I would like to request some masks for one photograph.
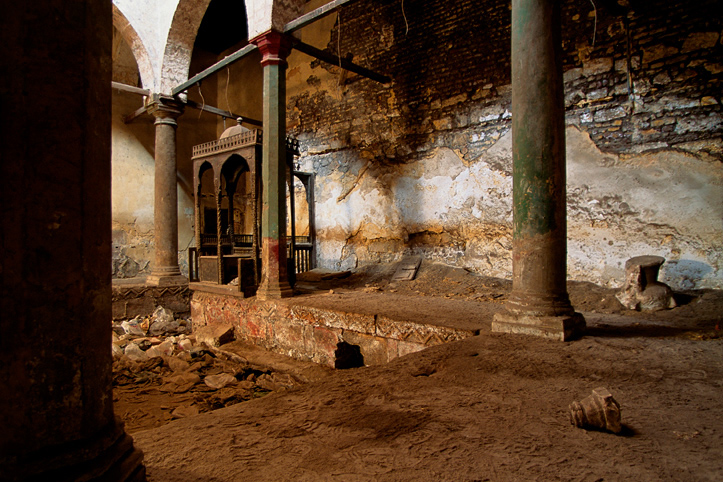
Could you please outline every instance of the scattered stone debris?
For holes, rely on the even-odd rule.
[[[570,406],[570,419],[572,424],[580,428],[589,428],[606,430],[616,434],[622,432],[621,415],[620,406],[609,391],[605,388],[598,388],[593,390],[592,394],[579,402],[575,401]]]
[[[158,426],[173,419],[186,417],[231,405],[267,394],[272,391],[288,389],[301,383],[293,376],[250,364],[242,357],[217,347],[234,340],[232,325],[220,325],[200,328],[194,333],[190,333],[191,321],[186,319],[175,320],[171,311],[159,307],[151,318],[135,318],[113,324],[113,371],[114,401],[124,403],[124,409],[119,412],[130,431]],[[162,419],[151,420],[154,405],[165,413]],[[128,406],[137,407],[129,411]]]

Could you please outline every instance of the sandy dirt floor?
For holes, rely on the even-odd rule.
[[[162,392],[150,381],[115,386],[116,412],[124,418],[137,444],[144,452],[150,482],[327,480],[354,481],[640,480],[723,481],[723,344],[719,329],[723,323],[723,292],[713,290],[678,293],[679,307],[665,312],[643,313],[627,311],[614,299],[614,291],[586,283],[569,283],[572,302],[586,317],[589,332],[579,341],[564,343],[520,335],[490,334],[491,315],[501,308],[510,288],[509,281],[480,277],[459,269],[424,263],[415,281],[390,283],[390,266],[359,272],[341,280],[316,280],[311,288],[348,300],[376,293],[430,301],[421,316],[435,317],[434,299],[451,299],[467,303],[487,318],[481,335],[401,357],[386,365],[335,371],[297,362],[235,343],[221,348],[237,354],[235,369],[241,380],[264,378],[277,384],[244,384],[247,396],[234,395],[228,407],[167,422],[175,406],[192,403],[202,411],[227,404],[220,396],[216,405],[203,401],[206,391],[163,394],[161,402],[153,398]],[[569,421],[569,404],[586,397],[597,387],[607,387],[621,406],[624,429],[620,435],[576,428]],[[220,371],[208,357],[207,374]]]

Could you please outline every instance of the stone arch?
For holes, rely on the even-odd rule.
[[[113,17],[113,26],[117,29],[132,51],[138,67],[143,88],[152,89],[155,84],[152,64],[147,50],[136,31],[125,16],[115,4],[112,5]]]
[[[271,29],[282,32],[284,25],[304,13],[305,0],[245,0],[248,20],[248,27],[249,37],[253,38]]]
[[[170,93],[175,86],[187,80],[193,48],[198,29],[211,0],[180,0],[174,14],[167,40],[162,62],[160,89],[161,93]]]

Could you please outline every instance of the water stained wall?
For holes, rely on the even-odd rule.
[[[393,261],[408,251],[492,276],[511,276],[511,97],[509,63],[509,5],[505,2],[425,2],[423,10],[410,1],[403,12],[399,3],[360,1],[326,21],[325,27],[301,38],[341,56],[353,55],[353,61],[394,78],[392,84],[382,85],[294,53],[289,63],[289,128],[301,141],[300,169],[316,173],[316,211],[319,266],[345,270],[366,262]],[[635,10],[609,2],[594,9],[588,2],[565,2],[563,36],[567,118],[568,193],[568,271],[571,278],[607,285],[620,285],[626,258],[642,254],[658,254],[667,258],[661,278],[676,288],[723,287],[723,158],[721,135],[721,20],[708,15],[715,1],[691,5],[685,2],[649,2]]]

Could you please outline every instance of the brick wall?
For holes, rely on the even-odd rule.
[[[507,149],[511,119],[510,56],[510,2],[497,1],[404,1],[378,0],[360,0],[342,10],[325,46],[331,53],[352,54],[355,62],[394,79],[386,86],[318,61],[313,61],[308,76],[294,78],[288,105],[290,131],[301,140],[300,166],[317,175],[317,216],[320,220],[321,266],[350,267],[343,260],[355,252],[358,260],[387,261],[396,256],[371,247],[370,242],[397,251],[427,244],[426,256],[459,265],[490,266],[481,271],[496,275],[508,275],[511,157]],[[596,1],[597,13],[589,0],[576,0],[563,3],[563,40],[567,123],[581,131],[604,157],[599,168],[645,155],[659,156],[639,164],[673,173],[686,171],[672,153],[681,153],[698,162],[692,169],[710,186],[720,186],[723,156],[720,101],[723,66],[721,36],[723,28],[717,0],[632,2],[633,10],[611,1]],[[702,236],[679,223],[663,221],[660,186],[650,184],[632,201],[612,184],[608,193],[592,192],[585,178],[581,186],[569,186],[571,223],[599,228],[598,218],[617,232],[571,233],[571,243],[585,255],[575,262],[580,277],[598,282],[621,274],[625,257],[648,252],[683,259],[688,251],[716,285],[723,283],[723,252],[711,248],[705,224],[720,227],[719,204],[708,210],[715,193],[694,194],[705,201],[682,212],[683,217],[696,218],[696,209],[709,213],[698,221]],[[453,169],[448,209],[425,208],[439,211],[437,223],[410,223],[402,203],[418,202],[400,198],[401,185],[410,193],[431,158],[443,169],[452,152],[462,163]],[[616,239],[614,254],[590,245],[595,237]],[[635,241],[632,231],[652,239],[647,245]],[[662,238],[680,239],[680,245],[661,246]],[[457,190],[459,172],[469,184]],[[661,212],[650,216],[648,207],[658,205]],[[586,157],[584,150],[567,160]],[[359,255],[362,243],[369,249]],[[430,180],[424,189],[435,189]],[[349,201],[356,191],[356,204]]]
[[[339,88],[343,98],[334,103],[323,90],[290,99],[291,122],[295,133],[314,132],[344,138],[346,148],[370,151],[379,162],[395,162],[440,145],[459,147],[470,159],[479,155],[510,127],[510,2],[490,1],[406,1],[403,15],[400,1],[363,0],[343,9],[327,48],[333,53],[354,54],[354,61],[393,78],[393,85],[385,86],[349,73]],[[582,126],[602,150],[618,153],[634,153],[649,149],[671,147],[704,152],[722,161],[720,96],[723,65],[720,32],[723,27],[720,15],[711,15],[720,5],[714,0],[695,2],[649,2],[633,11],[621,7],[610,9],[598,1],[597,21],[590,1],[565,1],[563,16],[566,103],[569,123]],[[339,76],[337,68],[316,61],[317,66]],[[313,77],[306,81],[312,86],[319,78]],[[314,142],[324,143],[318,134]],[[628,64],[631,72],[629,89]]]

